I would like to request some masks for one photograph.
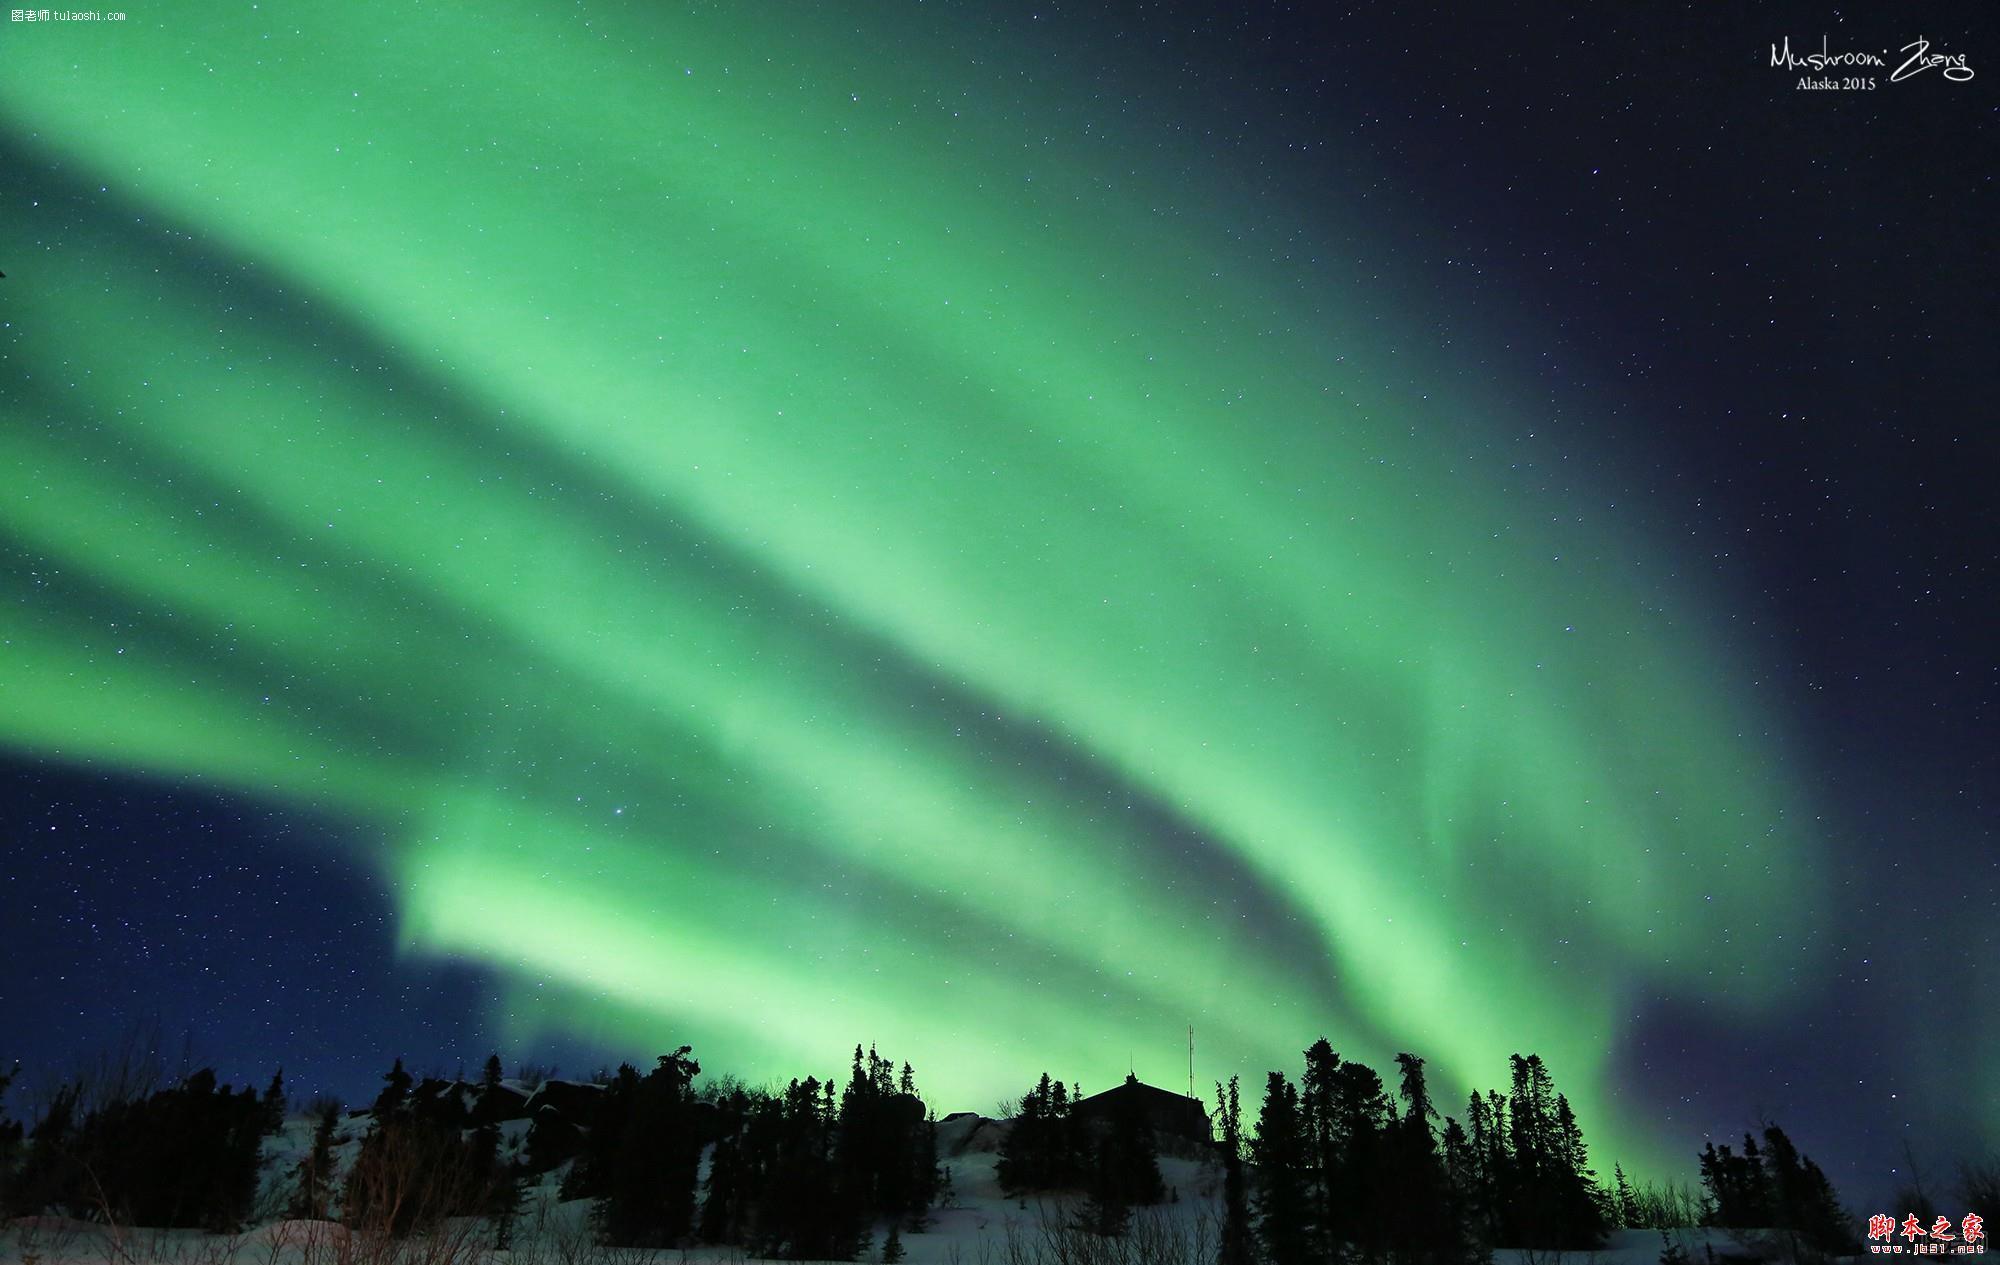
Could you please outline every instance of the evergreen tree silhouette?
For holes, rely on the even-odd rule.
[[[264,1134],[265,1111],[256,1091],[246,1086],[239,1094],[217,1084],[213,1071],[202,1068],[175,1086],[140,1097],[105,1102],[79,1120],[80,1084],[64,1088],[32,1135],[28,1156],[17,1180],[14,1199],[26,1211],[54,1210],[131,1225],[233,1231],[247,1219],[256,1190],[259,1148]]]
[[[327,1103],[318,1111],[311,1148],[296,1169],[296,1187],[286,1215],[294,1219],[324,1220],[329,1216],[335,1163],[333,1154],[334,1142],[340,1112],[337,1104]]]
[[[1302,1229],[1327,1259],[1335,1259],[1345,1230],[1341,1218],[1343,1142],[1338,1125],[1337,1099],[1341,1060],[1324,1037],[1315,1041],[1304,1053],[1304,1070],[1298,1093],[1302,1171],[1301,1182],[1306,1204],[1302,1217]]]
[[[1029,1191],[1071,1189],[1082,1181],[1085,1168],[1082,1141],[1073,1112],[1074,1100],[1063,1084],[1045,1073],[1020,1103],[1010,1131],[1002,1143],[996,1170],[1002,1189],[1011,1195]]]
[[[8,1118],[3,1112],[8,1090],[21,1071],[17,1063],[9,1072],[0,1075],[0,1213],[13,1206],[15,1169],[21,1155],[24,1133],[23,1125]]]
[[[283,1130],[288,1109],[288,1102],[283,1086],[283,1071],[281,1066],[275,1073],[266,1090],[262,1102],[264,1133],[275,1135]]]
[[[1329,1237],[1329,1256],[1337,1255],[1342,1244],[1351,1245],[1363,1260],[1380,1259],[1388,1231],[1382,1211],[1396,1195],[1387,1188],[1391,1178],[1390,1166],[1393,1150],[1389,1137],[1396,1118],[1380,1076],[1365,1064],[1347,1060],[1340,1065],[1335,1076],[1335,1117],[1333,1127],[1336,1149],[1334,1214]]]
[[[752,1101],[743,1090],[737,1089],[718,1101],[717,1138],[712,1152],[697,1236],[703,1241],[714,1244],[739,1242],[743,1231],[743,1220],[748,1188],[744,1150],[744,1136]]]
[[[1765,1145],[1760,1149],[1753,1136],[1745,1134],[1742,1155],[1733,1154],[1729,1146],[1706,1145],[1699,1159],[1701,1179],[1713,1201],[1708,1223],[1728,1228],[1772,1228],[1783,1234],[1795,1259],[1815,1260],[1855,1250],[1855,1227],[1817,1163],[1802,1155],[1780,1127],[1769,1123],[1764,1130]]]
[[[1086,1227],[1101,1235],[1122,1235],[1132,1207],[1156,1205],[1165,1198],[1165,1189],[1158,1165],[1156,1144],[1143,1102],[1130,1093],[1115,1097],[1096,1146],[1095,1161],[1089,1168]],[[1128,1074],[1126,1087],[1137,1087],[1136,1075]]]
[[[1258,1217],[1258,1237],[1269,1265],[1302,1265],[1325,1258],[1315,1252],[1311,1241],[1306,1180],[1307,1138],[1303,1135],[1299,1094],[1281,1072],[1271,1072],[1250,1150],[1254,1167],[1255,1204]]]
[[[1217,1265],[1252,1265],[1255,1249],[1250,1223],[1243,1160],[1243,1140],[1238,1077],[1232,1076],[1226,1088],[1219,1082],[1216,1087],[1221,1139],[1219,1144],[1224,1165],[1223,1220]]]
[[[1622,1169],[1622,1165],[1614,1163],[1613,1202],[1618,1224],[1625,1228],[1639,1228],[1642,1217],[1636,1195]]]
[[[1466,1130],[1455,1117],[1446,1116],[1441,1141],[1445,1188],[1445,1215],[1452,1229],[1452,1236],[1459,1249],[1458,1255],[1460,1260],[1478,1260],[1482,1258],[1481,1219],[1479,1214],[1480,1178],[1476,1148]]]
[[[1422,1059],[1410,1053],[1398,1053],[1399,1094],[1404,1106],[1401,1119],[1389,1130],[1387,1176],[1396,1211],[1388,1220],[1387,1240],[1390,1252],[1397,1260],[1434,1265],[1444,1265],[1464,1259],[1466,1246],[1450,1193],[1448,1173],[1434,1122],[1438,1117],[1429,1096]]]
[[[408,1099],[413,1079],[404,1068],[402,1059],[397,1056],[390,1071],[383,1076],[384,1087],[373,1104],[372,1113],[378,1119],[395,1114],[401,1110]]]
[[[686,1046],[659,1058],[654,1070],[641,1079],[630,1065],[622,1066],[607,1093],[578,1166],[586,1171],[577,1186],[598,1199],[595,1212],[599,1233],[607,1244],[654,1248],[675,1246],[694,1230],[694,1190],[703,1138],[698,1130],[692,1084],[700,1069]]]

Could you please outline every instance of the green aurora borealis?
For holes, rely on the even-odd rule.
[[[643,1056],[677,1043],[750,1078],[835,1068],[856,1039],[911,1061],[942,1106],[986,1108],[1046,1067],[1098,1089],[1126,1071],[1178,1085],[1183,1024],[1199,1029],[1202,1079],[1290,1066],[1317,1034],[1381,1069],[1399,1048],[1429,1057],[1441,1099],[1504,1080],[1509,1052],[1541,1051],[1601,1147],[1651,1163],[1605,1074],[1639,997],[1695,996],[1752,1014],[1807,970],[1783,898],[1813,884],[1808,820],[1701,592],[1587,461],[1558,472],[1487,328],[1443,337],[1391,268],[1369,266],[1362,206],[1328,208],[1360,244],[1283,244],[1238,231],[1228,187],[1193,187],[1144,117],[1082,117],[1079,93],[913,30],[892,50],[851,22],[673,13],[560,23],[508,4],[476,20],[419,7],[285,11],[231,5],[94,27],[7,32],[0,112],[17,178],[3,219],[11,385],[0,421],[0,533],[18,558],[0,676],[0,739],[14,749],[333,810],[381,841],[411,951],[477,961],[509,981],[504,1024],[590,1032]]]

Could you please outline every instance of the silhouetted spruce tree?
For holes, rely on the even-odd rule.
[[[927,1108],[918,1143],[910,1157],[913,1170],[911,1180],[913,1210],[907,1220],[911,1231],[921,1233],[927,1231],[931,1224],[931,1211],[938,1203],[943,1189],[945,1171],[940,1163],[937,1141],[937,1119],[934,1111]],[[907,1093],[916,1098],[913,1084]],[[909,1065],[904,1065],[906,1078],[910,1071]]]
[[[1557,1175],[1562,1187],[1559,1205],[1562,1231],[1566,1241],[1590,1245],[1601,1244],[1615,1223],[1615,1210],[1610,1197],[1602,1187],[1589,1163],[1587,1148],[1579,1125],[1565,1096],[1558,1092],[1556,1100]]]
[[[482,1084],[484,1088],[491,1090],[499,1087],[503,1079],[503,1065],[497,1052],[490,1054],[482,1069]]]
[[[1744,1154],[1737,1156],[1727,1144],[1717,1147],[1711,1142],[1706,1144],[1699,1158],[1700,1178],[1710,1197],[1711,1207],[1705,1223],[1722,1228],[1768,1228],[1774,1221],[1771,1196],[1755,1139],[1746,1133],[1744,1140]]]
[[[17,1167],[22,1157],[24,1132],[22,1124],[7,1117],[4,1110],[7,1094],[13,1082],[19,1075],[20,1068],[17,1063],[7,1074],[0,1074],[0,1215],[13,1206],[13,1193]]]
[[[1251,1145],[1254,1199],[1258,1217],[1257,1234],[1269,1265],[1302,1265],[1321,1259],[1311,1243],[1308,1207],[1306,1141],[1302,1129],[1299,1094],[1281,1072],[1271,1072]]]
[[[1506,1107],[1507,1180],[1496,1193],[1502,1209],[1501,1241],[1506,1245],[1535,1249],[1582,1250],[1602,1246],[1610,1214],[1589,1168],[1582,1137],[1565,1098],[1555,1092],[1552,1080],[1538,1055],[1511,1056],[1512,1084]]]
[[[1508,1103],[1508,1139],[1515,1183],[1506,1203],[1511,1214],[1507,1245],[1538,1248],[1559,1245],[1559,1187],[1555,1174],[1553,1087],[1538,1056],[1510,1056],[1511,1082]]]
[[[1502,1126],[1496,1127],[1493,1107],[1487,1097],[1475,1091],[1468,1096],[1465,1142],[1454,1166],[1454,1182],[1470,1230],[1477,1241],[1490,1248],[1498,1243],[1500,1230],[1500,1192],[1504,1152],[1499,1140]]]
[[[407,1101],[414,1080],[404,1068],[402,1059],[397,1056],[390,1071],[383,1076],[384,1087],[373,1104],[371,1114],[378,1119],[395,1114],[401,1110]]]
[[[489,1218],[494,1231],[494,1247],[500,1250],[508,1250],[521,1202],[521,1192],[513,1165],[501,1155],[499,1124],[488,1118],[474,1128],[466,1141],[467,1179],[472,1188],[468,1193],[469,1210]]]
[[[1082,1119],[1075,1112],[1083,1097],[1079,1086],[1067,1086],[1058,1080],[1051,1084],[1045,1117],[1046,1122],[1044,1168],[1050,1188],[1067,1189],[1082,1184],[1091,1156],[1090,1139],[1086,1136]]]
[[[745,1179],[744,1134],[752,1102],[744,1091],[738,1088],[718,1101],[717,1137],[711,1156],[698,1231],[700,1240],[713,1244],[739,1242],[743,1233],[743,1214],[748,1185]]]
[[[1700,1159],[1701,1178],[1713,1202],[1709,1223],[1730,1228],[1771,1228],[1785,1234],[1791,1254],[1797,1259],[1812,1260],[1856,1250],[1853,1224],[1819,1166],[1799,1152],[1781,1127],[1766,1125],[1762,1149],[1751,1135],[1745,1134],[1743,1155],[1734,1155],[1729,1146],[1706,1145]]]
[[[1217,1101],[1221,1138],[1219,1144],[1224,1167],[1223,1218],[1217,1265],[1252,1265],[1255,1257],[1255,1244],[1250,1223],[1244,1168],[1244,1152],[1238,1077],[1232,1076],[1226,1088],[1217,1082]]]
[[[1393,1151],[1390,1138],[1395,1122],[1394,1111],[1380,1076],[1365,1064],[1347,1060],[1339,1066],[1335,1079],[1335,1117],[1333,1129],[1336,1145],[1335,1196],[1330,1256],[1337,1257],[1342,1245],[1350,1245],[1363,1261],[1379,1259],[1384,1253],[1389,1219],[1381,1214],[1398,1196],[1389,1186]]]
[[[1125,1231],[1131,1207],[1156,1205],[1166,1197],[1157,1159],[1157,1146],[1143,1103],[1132,1094],[1113,1097],[1111,1109],[1095,1142],[1094,1161],[1088,1169],[1088,1199],[1085,1211],[1085,1227],[1100,1235],[1120,1235]],[[1126,1087],[1138,1086],[1136,1075],[1128,1074]]]
[[[1493,1238],[1489,1241],[1497,1246],[1511,1231],[1513,1203],[1520,1186],[1520,1175],[1510,1143],[1512,1134],[1509,1098],[1498,1090],[1489,1090],[1485,1097],[1490,1125],[1486,1162],[1491,1184],[1491,1207],[1493,1211]]]
[[[342,1186],[341,1211],[343,1223],[364,1232],[403,1235],[433,1227],[448,1217],[485,1214],[490,1209],[492,1166],[460,1129],[464,1107],[449,1097],[410,1089],[410,1079],[398,1059],[371,1114],[371,1123]]]
[[[881,1108],[882,1100],[887,1097],[883,1080],[888,1070],[872,1046],[864,1057],[862,1045],[855,1045],[850,1078],[842,1093],[834,1134],[835,1167],[843,1179],[843,1197],[856,1204],[864,1214],[879,1208],[883,1199],[883,1153],[890,1145]]]
[[[71,1084],[59,1087],[45,1111],[29,1133],[23,1159],[12,1180],[9,1210],[18,1215],[34,1215],[58,1206],[74,1181],[81,1177],[71,1144],[82,1086]]]
[[[1063,1084],[1044,1073],[1033,1089],[1021,1101],[1009,1133],[1002,1142],[996,1171],[1002,1189],[1011,1195],[1029,1191],[1067,1189],[1077,1186],[1084,1176],[1083,1149],[1073,1111],[1074,1102]]]
[[[1467,1132],[1455,1117],[1446,1116],[1442,1136],[1442,1155],[1445,1178],[1445,1215],[1451,1224],[1453,1237],[1460,1248],[1460,1260],[1481,1261],[1487,1259],[1484,1242],[1480,1235],[1481,1220],[1477,1208],[1480,1182],[1476,1148]]]
[[[323,1220],[329,1218],[335,1166],[333,1151],[340,1110],[338,1103],[328,1102],[320,1106],[315,1118],[315,1127],[311,1147],[295,1169],[295,1188],[286,1214],[293,1219]]]
[[[767,1254],[793,1259],[850,1260],[856,1255],[866,1234],[863,1217],[843,1198],[844,1190],[834,1163],[833,1134],[837,1115],[832,1081],[822,1084],[810,1077],[803,1085],[792,1081],[785,1096],[781,1131],[769,1187],[760,1202],[760,1213],[769,1235],[760,1247]]]
[[[275,1073],[264,1094],[262,1102],[264,1133],[274,1135],[283,1130],[288,1110],[288,1102],[283,1086],[283,1074],[281,1066]]]
[[[643,1079],[627,1064],[609,1087],[578,1166],[588,1169],[580,1184],[597,1199],[595,1214],[598,1231],[607,1244],[643,1247],[671,1247],[690,1235],[693,1229],[694,1191],[700,1153],[706,1140],[700,1134],[692,1084],[700,1069],[686,1046],[659,1058],[657,1066]]]
[[[1304,1053],[1304,1069],[1299,1089],[1301,1187],[1306,1202],[1302,1215],[1302,1230],[1326,1260],[1336,1259],[1345,1228],[1341,1223],[1341,1173],[1344,1147],[1338,1126],[1337,1098],[1341,1059],[1324,1037],[1315,1041]]]
[[[1386,1185],[1395,1200],[1396,1215],[1389,1217],[1386,1238],[1390,1254],[1397,1260],[1432,1265],[1453,1265],[1467,1257],[1463,1231],[1451,1196],[1449,1176],[1433,1122],[1438,1118],[1427,1089],[1423,1060],[1410,1053],[1398,1053],[1399,1093],[1404,1106],[1401,1118],[1390,1129],[1386,1140],[1389,1153]]]
[[[1765,1127],[1765,1163],[1778,1217],[1776,1227],[1788,1235],[1795,1258],[1811,1259],[1857,1251],[1855,1228],[1822,1170],[1815,1162],[1801,1154],[1777,1124]]]
[[[804,1096],[796,1082],[781,1095],[752,1094],[739,1141],[738,1181],[742,1196],[735,1202],[735,1234],[729,1239],[768,1255],[784,1241],[784,1210],[768,1206],[777,1196],[780,1186],[779,1170],[794,1128],[787,1115]]]
[[[865,1057],[857,1044],[850,1080],[843,1093],[837,1125],[836,1166],[847,1185],[846,1197],[865,1217],[886,1216],[899,1220],[922,1217],[928,1210],[936,1187],[934,1146],[927,1152],[927,1111],[915,1091],[914,1071],[905,1063],[900,1080],[894,1075],[894,1065],[870,1046]]]
[[[247,1217],[256,1191],[258,1149],[263,1135],[264,1112],[256,1092],[246,1086],[240,1094],[217,1086],[213,1072],[203,1068],[176,1086],[143,1097],[106,1102],[79,1121],[74,1117],[81,1090],[73,1086],[61,1093],[33,1135],[16,1196],[32,1212],[51,1208],[73,1216],[108,1219],[126,1225],[234,1230]]]
[[[1638,1206],[1637,1198],[1620,1164],[1614,1162],[1613,1206],[1618,1225],[1624,1228],[1641,1228],[1642,1215]]]
[[[703,1211],[703,1237],[710,1241],[739,1243],[755,1255],[789,1259],[849,1260],[856,1255],[866,1238],[864,1216],[845,1198],[850,1189],[834,1162],[838,1115],[832,1082],[792,1080],[780,1095],[734,1093],[722,1106],[719,1141]]]

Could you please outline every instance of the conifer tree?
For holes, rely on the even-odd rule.
[[[1130,1094],[1113,1097],[1112,1110],[1096,1146],[1095,1162],[1089,1166],[1087,1227],[1101,1235],[1122,1235],[1132,1207],[1158,1204],[1166,1195],[1157,1160],[1156,1144],[1143,1104]],[[1137,1086],[1136,1075],[1128,1075],[1126,1086]]]
[[[1062,1084],[1044,1073],[1031,1091],[1021,1101],[1007,1137],[1003,1140],[996,1170],[1002,1189],[1011,1194],[1040,1190],[1069,1189],[1078,1184],[1084,1175],[1081,1139],[1073,1112],[1075,1100]]]
[[[1397,1113],[1380,1076],[1368,1065],[1350,1060],[1343,1063],[1337,1081],[1337,1137],[1341,1145],[1340,1172],[1347,1188],[1350,1203],[1342,1209],[1346,1227],[1351,1230],[1380,1219],[1371,1214],[1382,1205],[1379,1200],[1381,1178],[1391,1154],[1391,1140],[1397,1125]]]
[[[1221,1133],[1220,1145],[1224,1166],[1224,1209],[1217,1265],[1252,1265],[1255,1248],[1250,1223],[1243,1160],[1243,1141],[1238,1077],[1232,1076],[1226,1088],[1219,1082],[1216,1087]]]
[[[1301,1184],[1306,1202],[1303,1231],[1317,1244],[1321,1254],[1333,1260],[1341,1234],[1341,1171],[1344,1146],[1339,1127],[1337,1100],[1341,1060],[1323,1036],[1304,1052],[1305,1066],[1299,1090]]]
[[[1613,1205],[1619,1225],[1625,1228],[1640,1228],[1642,1217],[1636,1196],[1620,1164],[1614,1163]]]
[[[1730,1146],[1706,1145],[1700,1157],[1701,1178],[1713,1201],[1709,1223],[1730,1228],[1774,1228],[1785,1234],[1794,1257],[1812,1259],[1853,1250],[1854,1228],[1822,1170],[1799,1151],[1779,1126],[1770,1123],[1764,1130],[1765,1145],[1760,1149],[1753,1136],[1745,1134],[1742,1155],[1733,1155]]]
[[[930,1212],[939,1200],[942,1174],[937,1143],[937,1119],[934,1111],[927,1109],[917,1144],[908,1158],[913,1168],[910,1185],[912,1196],[908,1223],[914,1232],[924,1232],[930,1228]],[[909,1065],[905,1063],[904,1072],[909,1073]]]
[[[1503,1182],[1503,1154],[1497,1141],[1499,1130],[1495,1123],[1492,1104],[1487,1097],[1475,1091],[1468,1096],[1465,1142],[1454,1168],[1456,1188],[1473,1237],[1489,1247],[1498,1242],[1500,1231],[1499,1189]]]
[[[1479,1175],[1476,1160],[1477,1151],[1468,1133],[1456,1118],[1446,1116],[1441,1142],[1444,1177],[1444,1214],[1452,1229],[1452,1239],[1458,1246],[1460,1260],[1477,1260],[1482,1258],[1481,1222],[1478,1213]]]
[[[1396,1056],[1400,1074],[1399,1092],[1405,1111],[1388,1133],[1387,1185],[1397,1204],[1398,1214],[1390,1219],[1386,1239],[1391,1253],[1401,1260],[1441,1265],[1460,1260],[1464,1254],[1462,1231],[1452,1206],[1446,1167],[1433,1123],[1437,1114],[1430,1101],[1422,1058],[1402,1052]]]
[[[413,1079],[404,1068],[402,1059],[397,1056],[390,1071],[383,1076],[384,1087],[375,1101],[372,1111],[377,1120],[399,1112],[407,1102]]]
[[[59,1087],[48,1106],[28,1134],[28,1143],[21,1166],[14,1174],[9,1191],[9,1210],[22,1215],[36,1214],[57,1205],[75,1179],[75,1165],[71,1145],[82,1088],[75,1082]]]
[[[892,1062],[870,1046],[865,1055],[857,1045],[849,1082],[842,1096],[836,1132],[836,1166],[848,1188],[845,1197],[864,1217],[889,1216],[899,1221],[921,1219],[927,1213],[936,1189],[935,1143],[927,1110],[917,1093],[913,1069],[905,1062],[898,1077]]]
[[[1308,1197],[1304,1176],[1307,1138],[1303,1137],[1299,1093],[1280,1072],[1273,1072],[1268,1075],[1266,1092],[1250,1148],[1254,1167],[1255,1204],[1258,1215],[1258,1237],[1270,1265],[1304,1265],[1316,1259],[1309,1236]]]
[[[20,1158],[24,1132],[22,1124],[9,1119],[4,1112],[7,1093],[20,1072],[20,1067],[17,1063],[9,1072],[0,1075],[0,1215],[13,1205],[13,1192],[15,1167]]]
[[[321,1105],[317,1115],[311,1148],[296,1168],[296,1187],[286,1214],[293,1219],[324,1220],[329,1217],[334,1175],[334,1142],[340,1111],[338,1104],[329,1102]]]
[[[692,1083],[701,1070],[685,1045],[658,1060],[656,1068],[642,1079],[630,1065],[621,1067],[589,1137],[579,1167],[587,1170],[580,1191],[597,1197],[597,1226],[606,1243],[642,1247],[672,1247],[694,1229],[694,1187],[703,1140],[696,1131]]]
[[[742,1232],[742,1214],[746,1193],[744,1143],[743,1135],[748,1121],[750,1100],[743,1091],[737,1090],[718,1103],[721,1122],[711,1156],[698,1232],[701,1241],[714,1244],[736,1242]]]
[[[283,1072],[281,1066],[275,1073],[266,1090],[262,1102],[264,1133],[277,1134],[283,1130],[288,1108],[288,1104],[283,1085]]]

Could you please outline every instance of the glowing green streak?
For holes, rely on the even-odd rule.
[[[1551,503],[1502,494],[1489,471],[1514,429],[1503,408],[1436,389],[1459,369],[1398,339],[1366,288],[1327,284],[1320,309],[1281,293],[1228,237],[1157,217],[1167,172],[1100,177],[1087,149],[1021,150],[1060,116],[1025,101],[999,121],[948,108],[954,75],[843,30],[744,33],[740,14],[636,18],[603,43],[501,11],[469,43],[457,17],[396,9],[387,41],[363,7],[262,29],[241,14],[187,14],[88,48],[17,42],[0,109],[64,156],[369,334],[451,393],[452,416],[292,330],[150,273],[141,229],[91,239],[75,228],[9,298],[25,329],[81,331],[93,372],[30,343],[42,395],[7,403],[5,459],[29,473],[0,515],[8,536],[90,579],[11,641],[0,732],[13,744],[326,802],[414,827],[395,856],[413,948],[466,954],[573,989],[549,1018],[601,1003],[637,1039],[716,1038],[765,1073],[871,1034],[912,1055],[983,1042],[926,1082],[980,1105],[1062,1053],[1098,1084],[1195,1015],[1218,1068],[1289,1066],[1317,1033],[1379,1066],[1399,1047],[1431,1056],[1442,1096],[1502,1079],[1508,1052],[1541,1049],[1594,1131],[1614,1124],[1596,1082],[1629,989],[1688,988],[1753,1008],[1787,977],[1774,945],[1802,876],[1784,782],[1727,704],[1727,659],[1654,607],[1673,601],[1616,525],[1548,529]],[[221,518],[194,519],[179,487],[114,482],[37,425],[101,428],[132,470],[160,469],[240,499]],[[135,599],[171,613],[145,629],[177,652],[102,676],[101,609]],[[282,711],[263,710],[258,674],[298,684]],[[1183,834],[1170,841],[1120,797],[1172,812]],[[895,946],[895,969],[862,967],[855,945]],[[255,671],[203,642],[253,645]]]
[[[420,438],[407,439],[393,457],[343,465],[342,453],[362,450],[366,440],[294,403],[269,404],[254,432],[187,392],[172,393],[155,408],[177,455],[227,485],[241,484],[269,515],[304,535],[330,516],[342,519],[340,533],[403,574],[424,577],[432,590],[516,632],[520,647],[548,654],[601,689],[588,706],[601,737],[624,736],[627,751],[660,751],[661,736],[638,721],[615,728],[633,691],[667,715],[699,717],[716,727],[708,738],[748,769],[770,774],[759,796],[794,798],[820,834],[846,843],[849,860],[886,872],[918,872],[956,887],[937,895],[944,904],[996,912],[1022,931],[1115,970],[1146,964],[1130,988],[1175,999],[1170,1014],[1198,1009],[1214,981],[1254,972],[1236,947],[1160,941],[1157,929],[1183,920],[1111,832],[1051,816],[1033,802],[1037,791],[977,761],[956,760],[940,747],[925,777],[889,752],[937,745],[935,736],[846,696],[837,663],[813,664],[813,641],[768,631],[754,652],[714,617],[729,599],[687,574],[679,587],[611,558],[584,574],[569,561],[597,547],[581,525],[555,515],[525,516],[504,497],[471,488],[437,511],[399,497],[466,456]],[[163,318],[126,331],[121,345],[132,359],[171,384],[171,351],[196,334]],[[307,377],[313,388],[292,394],[344,417],[376,410],[335,376]],[[80,551],[119,579],[145,587],[163,572],[147,557],[135,571],[115,548]],[[355,620],[300,600],[307,625],[290,631],[294,642]],[[466,569],[455,558],[471,535],[512,570]],[[229,332],[254,362],[278,353],[246,326]],[[1065,871],[1087,880],[1077,893],[1051,900],[1046,875]],[[71,309],[65,321],[85,325],[111,315]],[[386,606],[360,619],[363,628],[398,617]],[[1288,1025],[1259,1019],[1265,1041],[1281,1038]],[[38,465],[60,478],[60,457],[43,450]],[[475,701],[502,687],[467,679]],[[668,631],[652,622],[662,610],[678,615]],[[426,887],[412,894],[419,904],[443,898]],[[1066,835],[1088,845],[1074,851],[1059,845]],[[107,530],[92,523],[75,528],[85,536]],[[311,643],[308,658],[336,650]]]

